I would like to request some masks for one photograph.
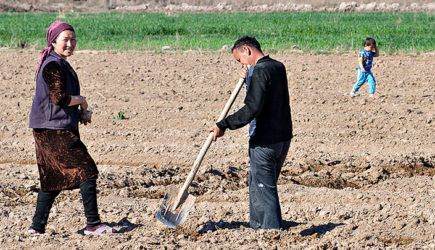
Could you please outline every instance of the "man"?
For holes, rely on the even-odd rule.
[[[292,127],[287,79],[285,65],[263,54],[259,43],[254,37],[244,36],[235,42],[232,48],[233,56],[243,66],[239,77],[246,78],[247,91],[243,107],[233,114],[212,126],[210,130],[213,134],[213,140],[224,135],[226,129],[234,130],[244,126],[250,122],[249,132],[250,136],[249,145],[250,168],[249,183],[250,226],[255,229],[282,229],[282,220],[277,188],[277,181],[289,148],[292,135]],[[252,67],[247,70],[248,64]]]

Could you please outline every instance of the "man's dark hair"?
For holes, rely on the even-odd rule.
[[[243,46],[247,46],[255,48],[262,52],[260,44],[254,37],[244,36],[243,36],[235,42],[231,50],[231,51],[235,51],[233,50],[237,49],[241,50]]]
[[[376,46],[376,42],[375,39],[371,38],[372,37],[368,37],[365,39],[364,46],[369,46],[373,45]]]

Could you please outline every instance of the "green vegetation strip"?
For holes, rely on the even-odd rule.
[[[255,36],[259,40],[263,47],[272,50],[289,50],[295,45],[304,51],[339,51],[360,50],[364,39],[369,36],[377,40],[379,48],[386,52],[421,52],[435,50],[435,15],[430,13],[378,12],[372,13],[362,12],[350,13],[344,12],[282,12],[278,13],[173,13],[169,14],[157,13],[109,13],[87,14],[66,14],[0,13],[0,47],[42,49],[45,45],[45,32],[50,23],[57,19],[68,22],[75,27],[79,49],[124,51],[129,50],[161,51],[162,46],[170,46],[172,50],[186,50],[191,49],[216,50],[221,48],[225,45],[231,46],[235,40],[243,35]]]

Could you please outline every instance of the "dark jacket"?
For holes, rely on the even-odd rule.
[[[53,61],[57,62],[61,66],[63,74],[63,78],[66,82],[65,86],[66,86],[65,92],[69,95],[80,95],[80,88],[78,79],[76,73],[69,64],[69,63],[56,53],[52,51],[44,62],[38,73],[36,83],[35,96],[33,100],[32,106],[29,119],[29,127],[32,128],[61,129],[72,129],[77,130],[80,117],[80,113],[77,106],[60,106],[53,103],[50,97],[50,93],[49,88],[43,77],[43,70],[47,64]]]
[[[256,128],[255,135],[250,137],[250,143],[261,145],[268,145],[292,139],[292,125],[289,98],[288,85],[285,66],[281,63],[266,56],[257,61],[252,75],[249,79],[247,93],[244,102],[244,106],[236,112],[216,124],[219,128],[224,130],[228,128],[233,130],[244,126],[256,117]]]

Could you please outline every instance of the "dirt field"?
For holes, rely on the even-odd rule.
[[[288,53],[271,56],[282,61],[287,67],[295,136],[279,182],[279,189],[285,229],[281,231],[252,231],[248,224],[248,189],[246,184],[249,165],[247,150],[247,128],[227,132],[223,138],[212,144],[190,191],[198,197],[195,207],[186,223],[177,230],[166,228],[154,219],[157,205],[170,186],[182,183],[208,134],[208,128],[214,123],[237,81],[238,66],[229,53],[139,54],[117,54],[101,52],[79,51],[69,60],[78,73],[83,94],[94,109],[93,124],[80,127],[82,139],[99,166],[99,206],[102,219],[123,232],[116,236],[95,237],[82,235],[85,222],[79,191],[64,191],[58,198],[51,212],[47,235],[29,236],[26,232],[34,212],[39,184],[32,133],[28,126],[28,117],[34,91],[34,72],[40,55],[36,52],[0,52],[1,113],[0,118],[0,249],[34,248],[81,249],[146,249],[150,248],[221,249],[345,248],[435,248],[435,141],[434,137],[435,109],[435,65],[434,54],[382,56],[376,59],[373,71],[377,81],[378,100],[369,100],[367,84],[361,90],[362,96],[351,98],[348,94],[356,78],[356,54],[334,55],[317,55]],[[232,110],[241,107],[245,92],[243,88]],[[122,120],[112,119],[121,110],[128,119]]]
[[[8,0],[0,0],[0,12],[14,11],[19,12],[103,12],[111,11],[144,12],[216,12],[239,11],[259,12],[270,11],[418,11],[431,12],[435,11],[435,2],[432,0],[417,0],[413,1],[403,0],[385,0],[381,1],[367,0],[346,1],[338,0],[313,0],[309,1],[305,0],[257,0],[251,1],[229,0],[224,1],[218,0],[209,0],[205,1],[191,0],[155,0],[151,1],[147,0],[94,0],[90,1],[86,0],[16,0],[12,1]]]

